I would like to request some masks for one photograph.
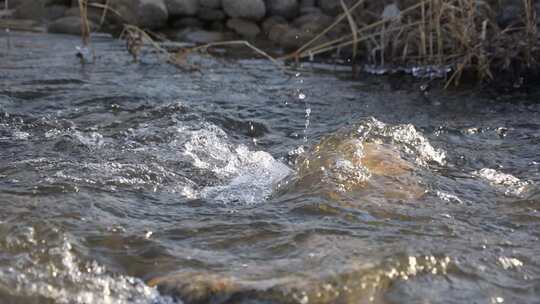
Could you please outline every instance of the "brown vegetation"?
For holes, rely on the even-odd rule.
[[[358,0],[348,7],[345,0],[340,0],[344,12],[329,26],[293,53],[281,58],[298,60],[348,49],[352,55],[351,60],[355,74],[358,61],[382,67],[390,65],[397,66],[431,66],[451,69],[446,85],[459,84],[460,80],[465,72],[474,72],[478,80],[492,80],[502,73],[510,73],[518,78],[522,72],[537,70],[540,65],[540,46],[537,30],[537,23],[533,0],[520,0],[522,11],[515,23],[503,27],[497,21],[497,12],[498,0],[402,0],[401,5],[406,7],[387,10],[390,5],[383,1],[367,0]],[[127,49],[137,62],[142,45],[149,45],[165,56],[167,61],[179,67],[185,67],[185,59],[191,52],[204,50],[214,46],[239,45],[247,46],[258,54],[279,65],[278,61],[260,49],[245,41],[221,42],[178,51],[171,53],[155,42],[152,35],[132,25],[126,25],[121,37],[127,40]],[[82,21],[81,26],[83,45],[89,44],[89,28],[86,20],[87,0],[79,0]],[[349,26],[350,32],[337,38],[320,43],[322,37],[344,22]],[[109,8],[107,4],[99,6],[103,9],[103,20]]]
[[[492,80],[498,72],[512,70],[533,70],[538,68],[540,63],[540,45],[538,41],[536,16],[533,0],[522,0],[523,11],[519,21],[502,29],[497,22],[494,9],[497,4],[474,0],[441,0],[405,1],[411,4],[391,17],[360,9],[368,0],[359,0],[348,9],[342,1],[344,13],[330,26],[313,39],[286,58],[299,59],[337,51],[347,47],[352,48],[353,62],[360,56],[367,62],[383,66],[389,63],[401,65],[452,67],[453,71],[446,85],[453,83],[457,85],[464,71],[475,71],[479,80]],[[322,44],[313,44],[318,38],[328,32],[346,18],[349,23],[351,33]],[[373,19],[373,15],[381,16],[368,23],[361,21]],[[379,4],[379,12],[384,10]]]

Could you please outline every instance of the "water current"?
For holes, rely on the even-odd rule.
[[[286,74],[265,60],[196,55],[191,59],[201,70],[185,73],[147,53],[140,63],[132,63],[121,42],[105,37],[92,38],[96,61],[82,66],[74,55],[80,40],[70,36],[11,33],[8,49],[5,35],[0,38],[0,303],[529,303],[540,303],[540,94],[495,98],[477,93],[441,92],[425,97],[410,81],[368,76],[354,81],[333,66],[306,64]]]

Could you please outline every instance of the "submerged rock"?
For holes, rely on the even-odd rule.
[[[148,285],[157,287],[162,294],[170,295],[187,303],[276,303],[293,304],[314,303],[318,304],[335,303],[351,304],[366,303],[384,303],[384,291],[391,287],[392,283],[404,280],[409,280],[418,275],[439,273],[445,275],[449,262],[449,258],[421,257],[410,256],[387,264],[388,271],[383,265],[373,265],[367,261],[354,258],[342,262],[338,270],[323,265],[317,266],[316,262],[324,262],[315,258],[315,261],[296,259],[289,260],[290,265],[283,265],[281,271],[267,269],[263,266],[245,270],[234,275],[216,272],[204,271],[198,271],[180,272],[158,277],[149,281]],[[324,237],[320,238],[314,236],[312,245],[333,246],[336,255],[347,256],[349,252],[339,252],[339,249],[354,251],[353,247],[362,245],[358,241],[345,237],[339,239],[333,238],[323,241]],[[299,263],[306,267],[305,271],[295,270]],[[269,260],[262,264],[272,264],[276,261]],[[288,262],[283,261],[279,264]]]
[[[431,163],[444,164],[444,153],[432,147],[427,140],[411,125],[389,126],[373,119],[360,124],[353,129],[345,129],[324,138],[311,149],[297,159],[296,175],[290,180],[283,183],[285,191],[304,191],[317,192],[341,205],[346,201],[353,206],[361,201],[388,202],[399,200],[407,201],[419,199],[427,192],[421,177],[422,168],[427,166]],[[348,200],[342,200],[345,195]]]
[[[341,138],[333,136],[324,139],[311,151],[301,157],[293,183],[295,189],[311,189],[321,192],[326,196],[341,202],[339,198],[342,195],[352,196],[362,200],[378,199],[391,200],[410,200],[420,198],[426,190],[419,184],[418,178],[415,174],[415,165],[401,157],[399,149],[391,145],[373,142],[364,142],[355,138]]]

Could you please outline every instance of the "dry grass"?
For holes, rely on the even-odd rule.
[[[142,50],[147,46],[161,57],[167,62],[183,70],[193,71],[199,68],[188,63],[188,56],[193,53],[206,50],[209,48],[219,46],[229,46],[238,45],[247,47],[263,57],[267,59],[281,69],[285,70],[283,64],[267,53],[248,42],[243,40],[226,41],[210,43],[192,48],[182,48],[174,52],[170,52],[166,49],[162,47],[158,40],[162,38],[151,32],[142,29],[134,25],[125,23],[119,37],[126,41],[126,49],[133,59],[133,62],[139,62]],[[87,47],[90,42],[90,30],[87,12],[89,6],[102,9],[103,11],[100,20],[100,27],[104,24],[107,13],[112,12],[123,21],[121,14],[110,6],[110,0],[106,0],[104,4],[96,3],[88,3],[88,0],[78,0],[79,4],[81,20],[81,34],[83,46]]]
[[[88,47],[90,42],[90,32],[91,34],[90,27],[88,17],[88,0],[78,0],[80,14],[81,20],[81,35],[82,43],[83,47]]]
[[[503,70],[518,69],[538,69],[540,56],[540,44],[537,37],[536,16],[534,8],[534,0],[521,0],[523,9],[521,20],[510,28],[501,29],[496,21],[496,12],[492,9],[494,4],[479,0],[427,0],[407,1],[412,5],[401,9],[398,15],[390,18],[383,18],[381,13],[385,2],[376,0],[359,0],[347,10],[345,3],[341,0],[344,11],[335,22],[310,41],[293,53],[284,58],[291,59],[299,59],[340,50],[347,47],[351,49],[353,62],[360,53],[363,59],[369,63],[383,66],[387,64],[402,65],[453,67],[453,71],[448,80],[447,85],[458,84],[466,71],[474,71],[480,80],[490,80]],[[313,43],[347,18],[351,33],[318,45]],[[366,20],[368,14],[382,16],[370,24],[362,24],[357,20]],[[364,2],[369,2],[380,11],[369,11],[359,9]]]
[[[167,62],[183,70],[193,71],[199,68],[187,62],[189,55],[197,52],[206,51],[208,48],[220,46],[233,46],[238,45],[247,47],[259,55],[267,59],[279,68],[285,71],[284,66],[282,63],[262,50],[243,40],[239,40],[216,42],[206,44],[194,47],[189,47],[181,48],[175,51],[171,52],[161,46],[161,45],[153,34],[133,25],[126,24],[119,38],[126,40],[126,50],[132,55],[134,63],[140,59],[141,52],[144,46],[148,46],[152,49]]]

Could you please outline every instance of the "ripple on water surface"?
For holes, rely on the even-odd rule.
[[[132,64],[121,43],[99,37],[93,44],[99,57],[94,64],[81,67],[72,53],[80,41],[71,37],[18,34],[11,38],[24,47],[8,54],[2,48],[2,84],[0,94],[0,302],[21,303],[259,303],[534,303],[538,298],[540,218],[538,131],[534,121],[540,120],[540,108],[529,101],[500,101],[496,104],[482,96],[460,97],[432,94],[430,102],[412,90],[390,90],[381,77],[352,82],[305,65],[291,78],[262,60],[232,61],[203,56],[196,58],[204,73],[185,73],[146,57],[141,64]]]

